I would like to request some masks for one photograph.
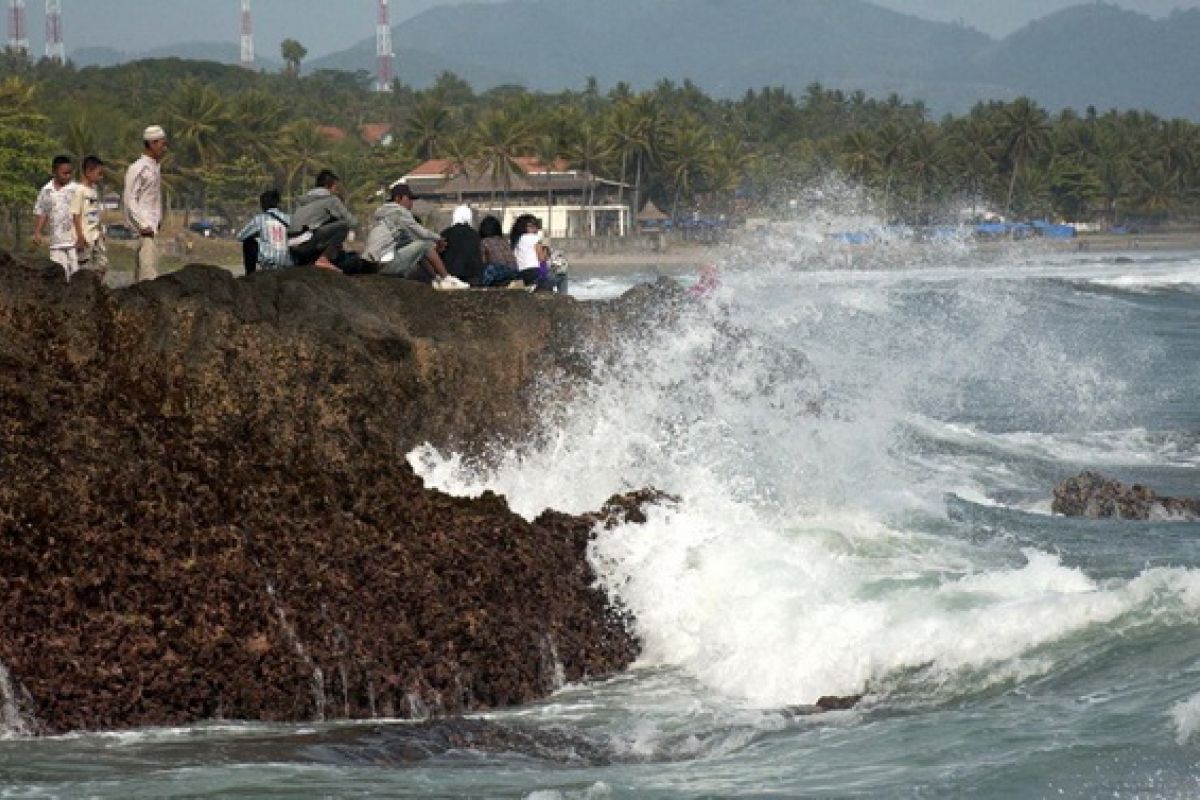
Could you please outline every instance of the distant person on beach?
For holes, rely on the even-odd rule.
[[[339,195],[341,185],[339,177],[330,170],[322,170],[317,177],[315,187],[299,199],[291,218],[289,246],[291,258],[297,266],[313,265],[327,269],[340,270],[339,262],[344,260],[342,247],[357,220],[347,207]]]
[[[280,209],[281,196],[277,190],[271,188],[260,195],[260,213],[253,217],[237,235],[243,246],[243,261],[246,274],[251,274],[258,269],[269,271],[294,266],[288,247],[288,230],[291,224],[291,217]]]
[[[456,290],[469,288],[468,284],[449,274],[436,249],[441,237],[419,223],[411,213],[415,197],[407,184],[397,183],[390,188],[388,200],[376,210],[363,255],[364,259],[378,264],[380,274],[394,275],[431,284],[436,290]]]
[[[712,294],[720,285],[718,270],[715,264],[708,264],[701,268],[697,282],[688,290],[690,295],[694,297],[706,297]]]
[[[484,266],[482,255],[480,234],[472,227],[472,211],[467,205],[460,205],[453,210],[451,226],[442,231],[441,237],[446,246],[440,255],[447,270],[450,274],[472,286],[482,286]]]
[[[125,178],[123,201],[127,223],[138,235],[136,247],[135,282],[156,279],[161,255],[157,239],[163,219],[162,200],[161,163],[167,152],[167,137],[163,128],[152,124],[143,131],[144,153],[128,168]]]
[[[500,221],[494,216],[490,215],[481,220],[479,231],[481,239],[481,254],[484,266],[483,271],[482,285],[490,287],[506,286],[512,281],[518,279],[517,264],[513,249],[508,238],[504,236]]]
[[[101,222],[101,201],[99,187],[104,177],[105,163],[95,155],[88,155],[82,163],[80,184],[72,199],[71,210],[76,239],[77,262],[80,269],[95,272],[101,281],[107,273],[108,262],[105,239]]]
[[[68,280],[78,269],[75,230],[71,214],[71,203],[78,186],[72,179],[74,172],[72,159],[61,155],[53,158],[51,178],[40,190],[34,208],[36,219],[32,240],[39,248],[45,241],[48,245],[50,259],[63,268]],[[48,232],[49,239],[43,239],[43,232]]]

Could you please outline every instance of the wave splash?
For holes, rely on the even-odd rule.
[[[1136,399],[1138,364],[1153,365],[1155,355],[1114,347],[1125,309],[1106,307],[1083,329],[1061,323],[1061,297],[1048,295],[1041,265],[1023,275],[1027,262],[974,254],[960,243],[923,249],[905,240],[860,252],[828,245],[810,229],[725,255],[721,285],[713,295],[676,310],[668,323],[633,332],[618,359],[596,359],[593,382],[578,388],[561,423],[540,449],[506,455],[487,472],[425,447],[409,457],[429,483],[454,493],[502,492],[520,513],[591,508],[613,493],[651,485],[681,497],[679,505],[655,509],[648,523],[600,533],[591,552],[604,586],[634,611],[647,665],[677,667],[718,693],[759,708],[813,702],[818,696],[878,692],[915,680],[932,692],[963,691],[1052,670],[1063,643],[1192,613],[1200,606],[1200,576],[1186,570],[1150,569],[1123,583],[1098,582],[1045,549],[957,537],[945,522],[945,494],[988,497],[1001,486],[1042,481],[1045,475],[1023,475],[1004,448],[962,448],[963,430],[1008,443],[1067,439],[1087,451],[1099,431],[1134,430],[1121,415]],[[1123,368],[1114,368],[1110,352],[1125,352]]]

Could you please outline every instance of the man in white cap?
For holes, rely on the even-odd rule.
[[[154,280],[157,276],[160,254],[157,238],[162,220],[161,162],[167,151],[167,139],[165,131],[159,125],[150,125],[143,133],[144,153],[126,171],[123,200],[127,222],[138,234],[134,281]]]

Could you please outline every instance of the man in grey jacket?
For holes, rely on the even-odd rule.
[[[340,180],[331,170],[322,170],[317,176],[316,187],[298,199],[296,206],[291,218],[289,250],[295,265],[313,265],[337,270],[342,251],[342,246],[357,221],[339,196]]]
[[[366,260],[379,264],[379,272],[431,283],[437,290],[452,290],[469,288],[467,284],[448,273],[437,250],[441,236],[418,223],[411,211],[415,197],[407,184],[397,183],[390,188],[389,200],[376,211],[363,255]]]

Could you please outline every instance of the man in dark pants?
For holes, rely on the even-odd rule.
[[[292,259],[296,265],[313,265],[329,269],[339,269],[343,258],[342,246],[351,229],[358,223],[338,194],[340,187],[340,178],[330,170],[322,170],[317,177],[316,187],[300,198],[291,217],[289,248]]]

